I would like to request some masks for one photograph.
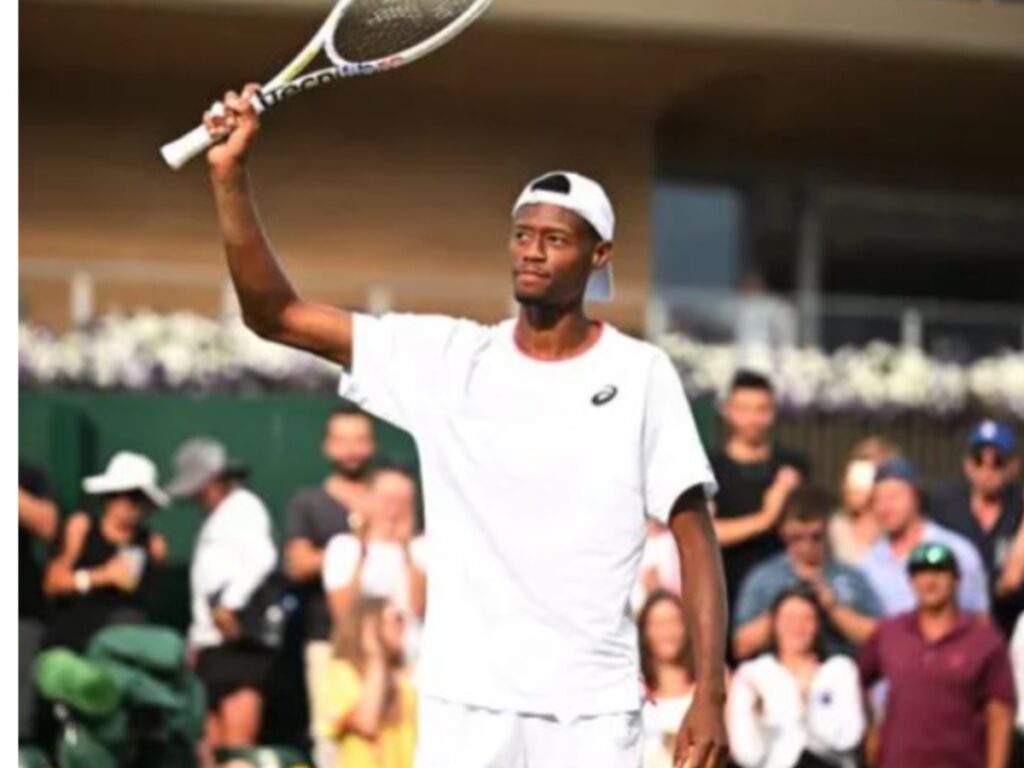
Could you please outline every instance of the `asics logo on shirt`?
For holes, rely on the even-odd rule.
[[[618,393],[618,389],[613,385],[608,385],[596,393],[592,398],[591,402],[596,406],[600,406],[605,404],[612,400]]]

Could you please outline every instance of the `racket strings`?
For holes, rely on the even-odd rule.
[[[462,16],[474,4],[472,0],[355,0],[345,11],[334,35],[334,47],[338,55],[350,62],[365,62],[384,58],[403,52],[436,35]]]

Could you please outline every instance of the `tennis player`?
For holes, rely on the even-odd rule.
[[[417,768],[638,768],[641,757],[641,693],[636,629],[627,606],[645,541],[645,514],[669,524],[680,552],[686,609],[697,661],[697,691],[677,737],[676,766],[707,768],[724,764],[727,748],[723,721],[725,616],[720,554],[707,507],[716,486],[677,373],[663,351],[586,317],[583,299],[611,299],[614,220],[611,204],[599,184],[575,173],[551,172],[529,183],[513,207],[509,250],[518,317],[491,327],[445,316],[394,314],[375,317],[306,301],[291,286],[261,227],[246,171],[246,156],[260,127],[249,87],[224,95],[225,112],[203,118],[211,134],[226,139],[207,153],[229,268],[246,324],[261,337],[311,352],[343,365],[340,394],[413,434],[419,447],[429,543],[427,614],[418,672],[421,697]]]

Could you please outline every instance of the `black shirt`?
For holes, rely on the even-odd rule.
[[[66,596],[56,601],[50,626],[49,646],[63,646],[79,652],[85,651],[93,635],[107,625],[123,623],[144,623],[147,617],[145,605],[152,599],[158,569],[148,556],[153,535],[148,529],[141,527],[135,531],[129,547],[141,549],[145,557],[142,573],[134,591],[127,592],[115,587],[97,587],[86,593]],[[91,523],[80,553],[71,570],[92,569],[101,566],[120,551],[120,545],[111,541],[104,535],[99,520],[91,519]]]
[[[42,589],[43,565],[35,533],[19,523],[18,535],[19,579],[19,618],[43,618],[45,601]],[[19,487],[34,496],[47,499],[51,498],[49,482],[44,470],[33,465],[19,462]]]
[[[1002,510],[993,528],[988,531],[984,531],[971,510],[971,489],[966,479],[962,478],[935,489],[930,498],[930,515],[936,522],[964,536],[974,544],[987,570],[992,591],[994,612],[1001,626],[1011,630],[1016,618],[1024,607],[1024,595],[1013,595],[999,600],[995,599],[994,590],[1024,513],[1022,509],[1024,489],[1019,484],[1007,486],[1003,495]]]
[[[318,549],[323,550],[334,535],[349,532],[350,528],[348,523],[349,509],[328,493],[322,485],[298,491],[288,506],[286,543],[298,539],[305,539]],[[324,640],[330,637],[331,621],[321,576],[303,585],[303,596],[305,605],[307,640]]]
[[[745,517],[761,509],[764,494],[771,485],[778,470],[785,465],[797,469],[805,479],[810,471],[807,458],[798,452],[775,445],[767,461],[752,463],[739,463],[730,458],[722,448],[713,452],[709,459],[720,488],[715,499],[716,517],[725,519]],[[770,531],[736,545],[723,548],[723,560],[730,613],[744,578],[751,569],[781,551],[783,546],[775,531]]]

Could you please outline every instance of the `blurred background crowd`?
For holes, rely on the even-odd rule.
[[[1018,0],[545,0],[497,0],[485,18],[444,50],[409,67],[297,98],[270,118],[251,168],[268,228],[299,290],[311,298],[369,312],[432,311],[497,322],[512,312],[503,244],[514,192],[544,168],[572,168],[601,180],[617,207],[616,300],[593,314],[663,347],[679,370],[722,489],[715,503],[731,613],[728,718],[737,766],[777,768],[879,764],[884,768],[1001,768],[1024,763],[999,751],[1021,727],[1012,681],[1021,675],[1021,438],[1024,421],[1024,109],[1024,5]],[[203,762],[336,768],[406,768],[415,740],[415,666],[430,556],[413,442],[403,433],[336,404],[336,368],[259,341],[238,320],[200,162],[176,175],[163,167],[156,148],[189,127],[216,93],[271,73],[322,21],[325,0],[22,0],[19,4],[19,725],[25,766],[173,768]],[[631,603],[643,661],[647,768],[669,765],[668,742],[689,701],[695,660],[682,621],[678,562],[669,533],[652,524]]]
[[[210,765],[283,736],[273,696],[301,697],[288,740],[320,768],[400,768],[410,766],[416,739],[415,667],[430,556],[429,535],[423,535],[415,471],[381,455],[372,418],[342,403],[326,416],[320,447],[329,469],[319,483],[293,489],[278,527],[264,502],[246,483],[251,470],[213,436],[184,440],[163,472],[139,452],[115,451],[101,471],[80,480],[90,511],[58,510],[44,468],[23,462],[19,479],[21,737],[26,744],[73,754],[65,744],[69,728],[89,728],[95,690],[52,684],[70,655],[88,659],[109,629],[156,622],[151,611],[167,599],[167,542],[154,528],[172,499],[198,508],[202,518],[188,563],[189,605],[183,664],[205,691],[199,756]],[[928,485],[899,445],[882,435],[867,434],[852,445],[838,477],[821,476],[811,456],[777,441],[777,399],[767,376],[740,370],[720,404],[723,438],[710,455],[721,489],[714,503],[731,609],[728,716],[734,763],[745,768],[881,765],[906,767],[927,756],[931,766],[1007,766],[1024,735],[1015,689],[1024,683],[1024,505],[1019,444],[1013,425],[987,418],[973,425],[960,449],[956,474]],[[644,689],[645,768],[671,765],[672,740],[692,695],[695,659],[685,628],[678,554],[670,532],[651,521],[631,606],[637,625]]]

